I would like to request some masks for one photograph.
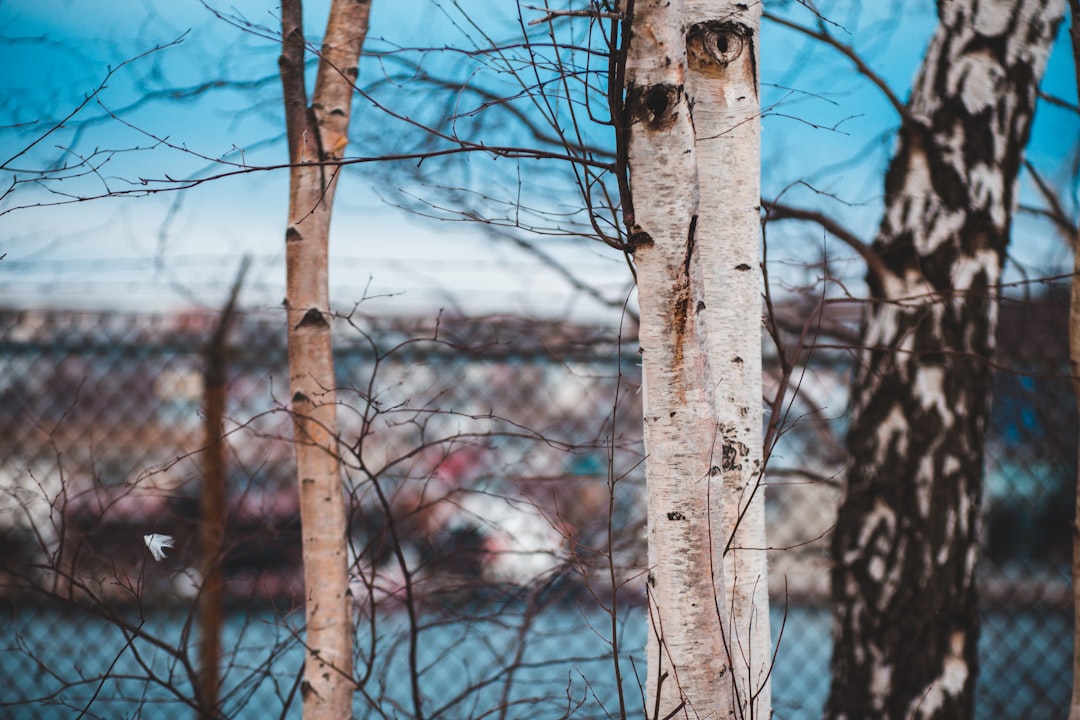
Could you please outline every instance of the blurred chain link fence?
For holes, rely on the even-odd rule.
[[[343,461],[351,503],[350,541],[357,640],[357,716],[414,717],[417,701],[430,717],[603,717],[619,714],[614,658],[621,660],[622,698],[631,716],[643,716],[640,687],[646,624],[637,572],[644,564],[642,459],[637,345],[601,330],[507,318],[394,322],[355,316],[336,320],[336,361]],[[163,316],[36,311],[0,312],[0,593],[4,611],[0,648],[0,706],[7,717],[26,718],[173,716],[195,714],[198,632],[200,491],[206,479],[205,369],[219,317],[211,313]],[[981,567],[984,614],[978,712],[984,718],[1064,716],[1071,679],[1070,531],[1076,473],[1077,412],[1068,378],[1063,301],[1003,305],[1001,363],[988,442],[986,555]],[[283,315],[243,314],[224,345],[228,380],[225,418],[228,504],[219,566],[227,583],[220,706],[221,717],[298,716],[302,584]],[[819,717],[828,683],[829,631],[827,542],[842,483],[844,412],[851,354],[834,344],[811,353],[769,464],[768,510],[774,635],[784,630],[772,682],[777,719]],[[141,536],[153,532],[175,535],[176,546],[162,563],[150,562]],[[767,361],[767,393],[778,369]]]

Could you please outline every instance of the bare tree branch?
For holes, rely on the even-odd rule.
[[[855,66],[857,70],[882,92],[902,121],[906,122],[910,120],[910,113],[905,103],[902,102],[889,85],[882,77],[870,68],[854,48],[841,42],[823,28],[816,30],[797,23],[771,12],[764,12],[762,17],[779,25],[803,34],[836,50],[850,60]]]

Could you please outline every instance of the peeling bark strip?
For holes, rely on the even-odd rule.
[[[847,486],[833,538],[834,650],[827,718],[972,718],[978,633],[975,576],[983,482],[983,441],[988,412],[997,315],[995,292],[1009,235],[1016,180],[1035,105],[1036,93],[1065,0],[955,0],[939,3],[940,22],[917,77],[885,183],[886,208],[874,249],[883,262],[884,275],[868,277],[872,300],[866,309],[859,361],[853,381]]]
[[[352,716],[353,677],[352,632],[348,587],[345,508],[338,457],[336,405],[327,279],[328,235],[338,169],[322,164],[342,156],[345,148],[357,65],[367,30],[370,2],[333,0],[322,46],[312,102],[309,107],[304,73],[305,45],[300,0],[282,1],[282,53],[278,61],[282,81],[291,169],[288,225],[286,233],[288,339],[290,382],[300,498],[306,603],[306,652],[301,689],[304,720],[338,720]]]
[[[657,717],[769,717],[771,701],[768,684],[770,653],[764,551],[764,521],[757,489],[761,462],[760,278],[757,272],[759,254],[758,187],[760,152],[755,48],[761,10],[736,3],[637,0],[633,6],[625,79],[629,177],[628,245],[637,268],[641,324],[648,501],[649,573],[648,708]]]

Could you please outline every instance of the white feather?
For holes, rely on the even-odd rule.
[[[170,548],[174,547],[174,540],[173,536],[161,534],[153,533],[144,536],[144,541],[149,550],[156,561],[160,561],[166,557],[165,552],[165,548]]]

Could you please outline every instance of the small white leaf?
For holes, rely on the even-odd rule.
[[[149,550],[156,561],[160,561],[166,557],[164,549],[174,547],[174,540],[173,536],[153,533],[144,536],[144,541]]]

